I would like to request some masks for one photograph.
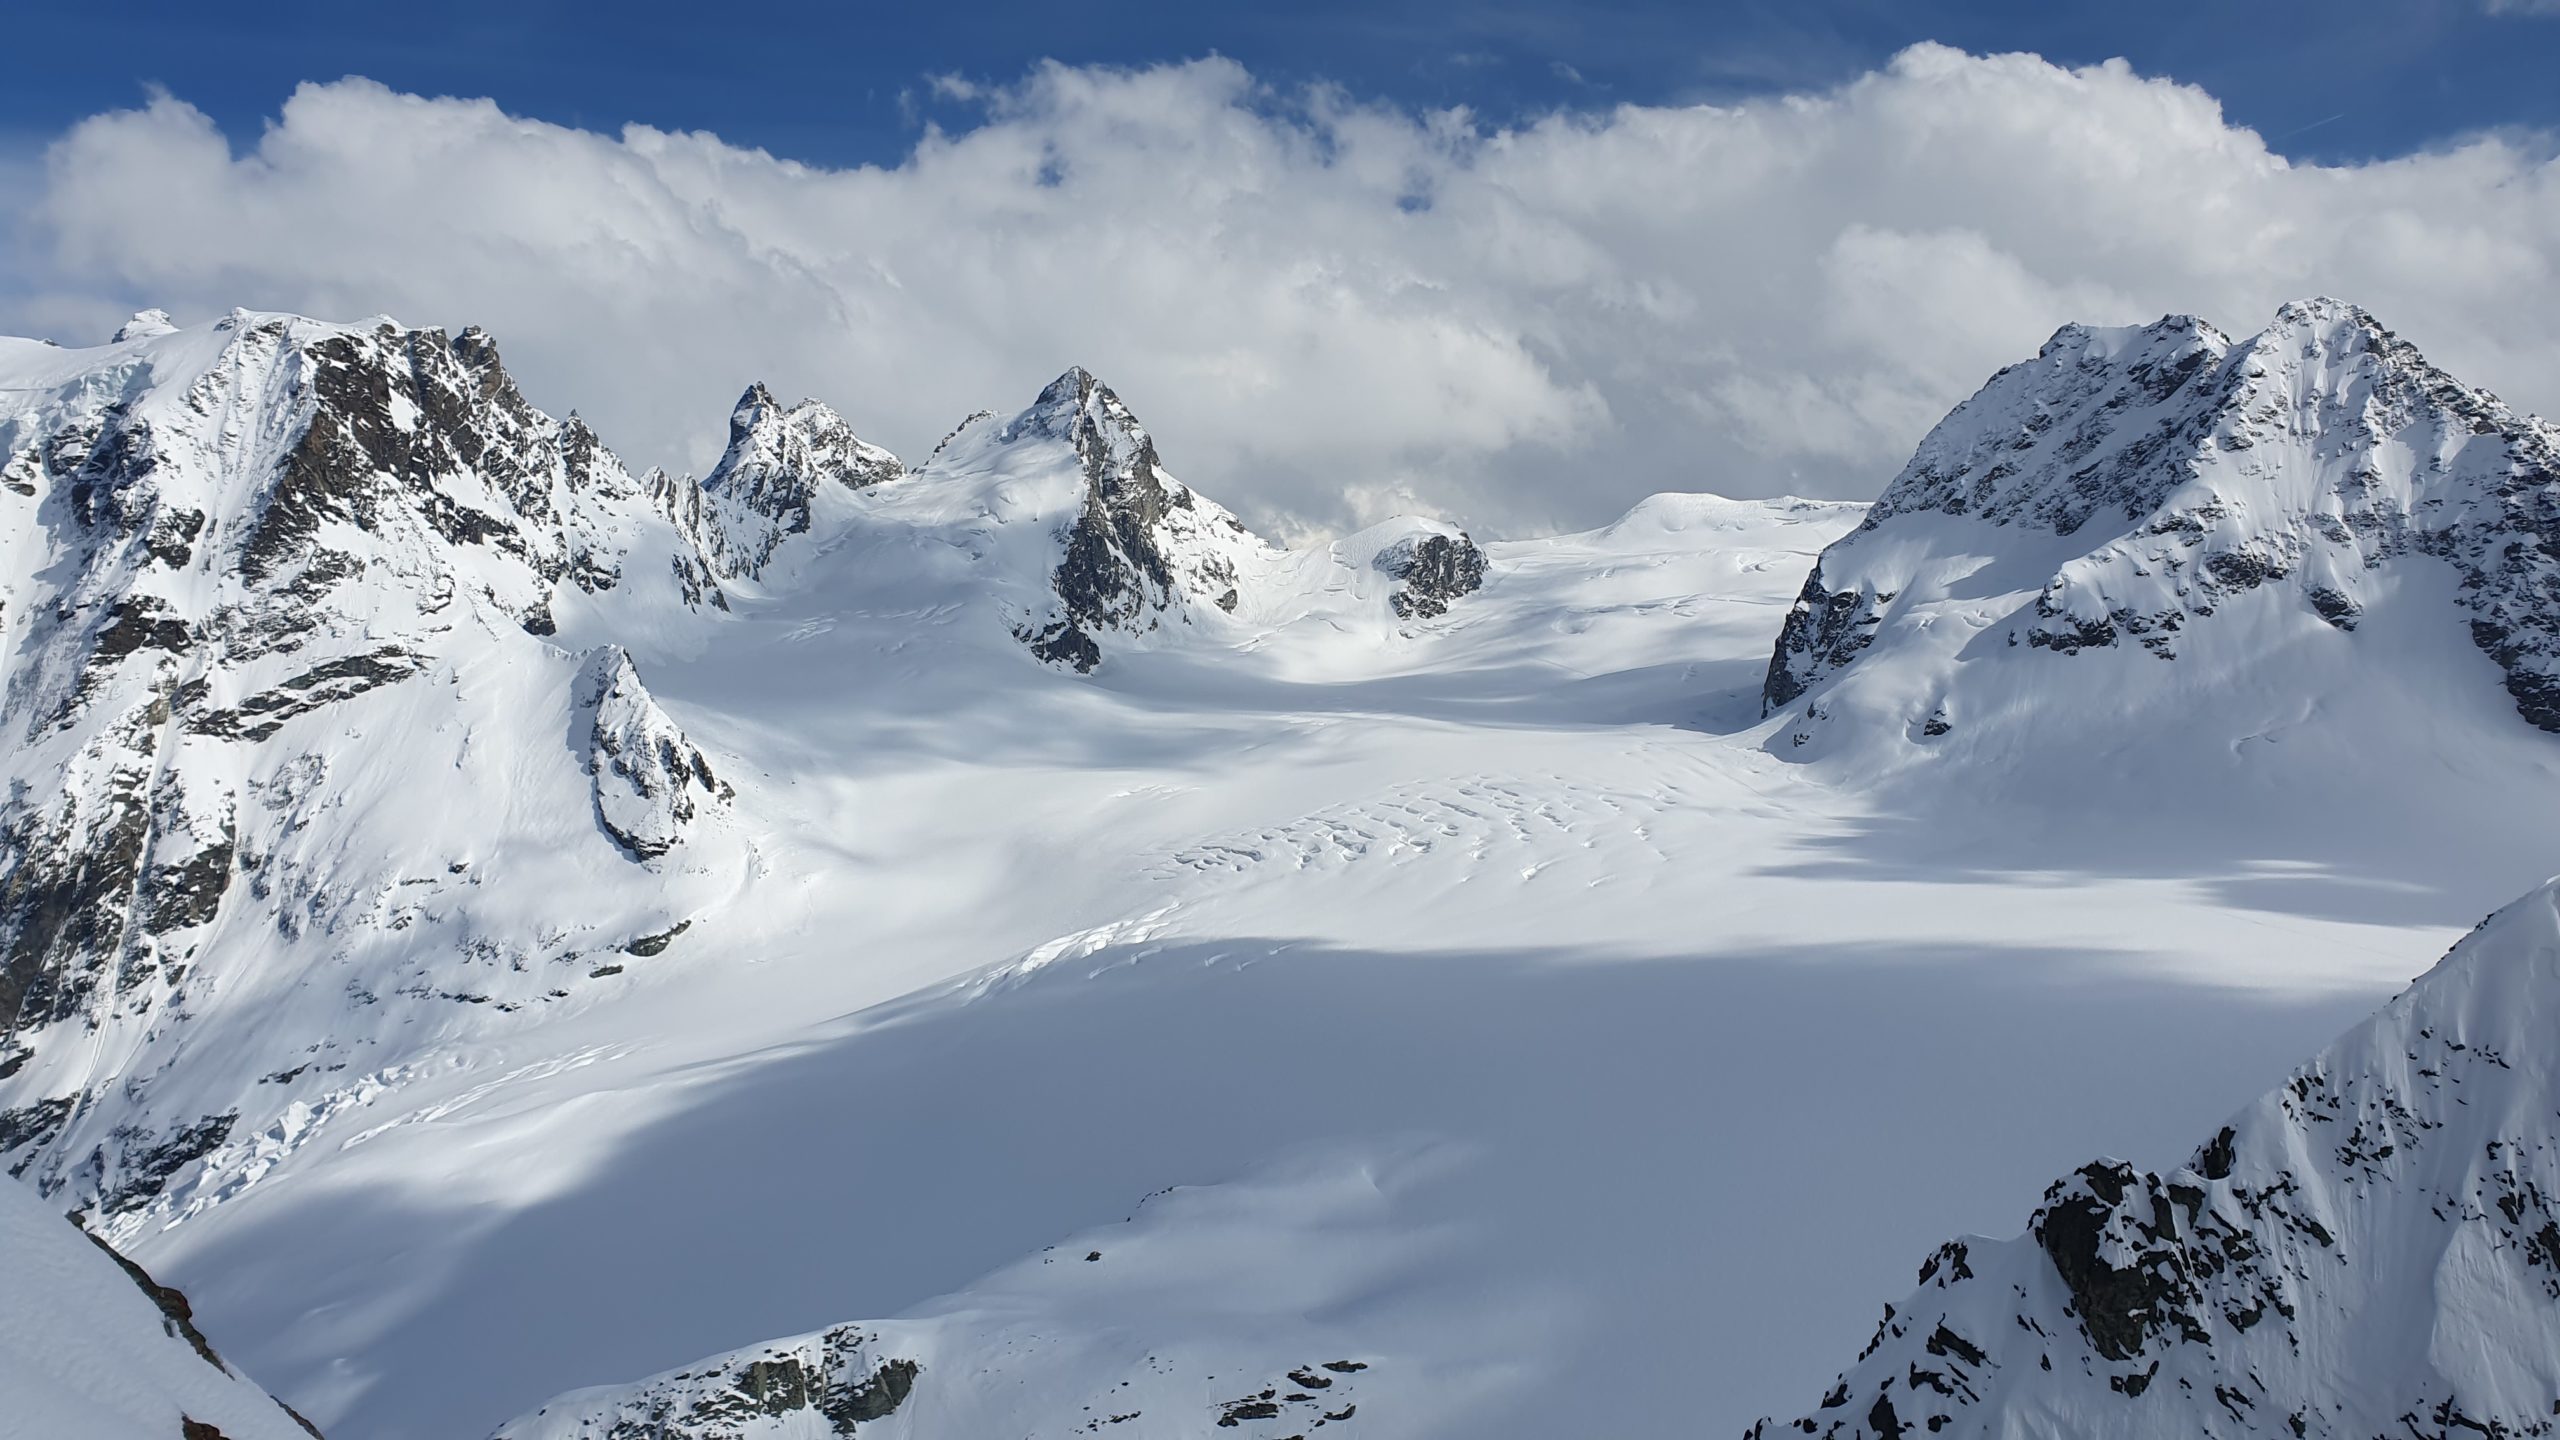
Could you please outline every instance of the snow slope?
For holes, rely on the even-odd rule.
[[[476,1028],[471,1012],[513,1016],[578,1003],[598,960],[661,932],[730,891],[751,850],[723,817],[726,794],[674,789],[630,753],[654,745],[685,749],[706,789],[712,778],[619,651],[562,649],[561,615],[614,595],[638,623],[687,608],[666,576],[683,539],[585,426],[535,412],[515,390],[488,338],[240,313],[193,331],[146,326],[100,351],[0,346],[11,410],[0,421],[8,531],[5,803],[0,803],[1,1146],[18,1172],[122,1241],[250,1182],[322,1115],[394,1083],[422,1054]]]
[[[1891,1438],[1924,1429],[1948,1436],[2420,1436],[2549,1434],[2560,1406],[2560,1075],[2549,1042],[2560,993],[2560,882],[2497,912],[2378,1015],[2341,1038],[2165,1173],[2102,1159],[2053,1184],[2020,1239],[1950,1241],[1921,1268],[1921,1289],[1888,1311],[1874,1341],[1810,1415],[1757,1433]]]
[[[1931,651],[1938,682],[1977,693],[2087,651],[2143,652],[2170,667],[2165,689],[2211,683],[2328,631],[2335,646],[2351,646],[2373,608],[2436,603],[2432,589],[2399,584],[2406,571],[2444,567],[2459,581],[2455,609],[2527,721],[2560,731],[2560,645],[2552,603],[2560,594],[2560,431],[2453,380],[2364,312],[2334,300],[2288,304],[2269,329],[2238,345],[2194,317],[2176,316],[2137,330],[2062,329],[2033,361],[2005,370],[1935,428],[1856,533],[1826,553],[1781,635],[1764,693],[1769,706],[1787,706],[1867,653]],[[1973,722],[1971,694],[1946,694],[1906,717],[1910,728]]]
[[[1006,1420],[1055,1434],[1178,1339],[1186,1367],[1140,1424],[1191,1427],[1310,1362],[1372,1362],[1360,1420],[1391,1434],[1642,1433],[1672,1413],[1739,1428],[1819,1380],[1907,1253],[2072,1160],[2100,1133],[2135,1154],[2171,1147],[2379,997],[2470,897],[2386,890],[2339,914],[2316,874],[2280,866],[2193,877],[2039,875],[2001,894],[1858,857],[1862,812],[1740,734],[1772,625],[1814,553],[1857,511],[1672,496],[1593,535],[1488,545],[1485,585],[1436,621],[1397,624],[1357,554],[1303,562],[1346,587],[1229,645],[1159,644],[1115,654],[1090,680],[1041,669],[971,598],[993,577],[932,535],[849,531],[807,591],[740,614],[724,643],[683,662],[643,657],[653,688],[705,749],[754,758],[733,771],[767,865],[757,904],[706,919],[621,977],[616,1003],[500,1037],[351,1115],[251,1192],[148,1242],[319,1419],[371,1435],[472,1434],[567,1387],[622,1382],[771,1336],[928,1323],[950,1365],[1007,1343],[952,1315],[1033,1310],[1024,1329],[1098,1336],[1101,1352],[1024,1351]],[[1237,1196],[1219,1264],[1119,1271],[1124,1217],[1153,1226],[1166,1189]],[[1007,1276],[1054,1246],[1091,1288],[1023,1299]],[[2188,1074],[2136,1083],[2171,1040],[2209,1052]],[[1899,1176],[1902,1204],[1881,1217],[1869,1188],[1879,1168]],[[1313,1202],[1364,1196],[1354,1225]],[[2056,1077],[2022,1091],[2014,1065]]]
[[[2172,853],[2188,864],[2297,856],[2311,833],[2329,865],[2371,884],[2446,883],[2483,848],[2528,854],[2541,838],[2497,794],[2521,775],[2546,784],[2552,762],[2545,690],[2560,607],[2560,432],[2448,377],[2360,309],[2318,299],[2285,306],[2269,329],[2238,343],[2191,316],[2122,331],[2065,326],[2036,358],[2003,371],[1935,428],[1856,531],[1827,549],[1779,633],[1763,687],[1772,751],[1908,812],[1934,787],[1962,782],[2044,815],[2011,838],[2017,856],[2066,849],[2085,864],[2121,866]],[[1913,854],[1943,843],[1925,831],[1903,837]]]
[[[63,738],[247,801],[211,919],[140,936],[193,953],[184,976],[24,1028],[0,1092],[7,1160],[189,1290],[216,1339],[336,1434],[477,1436],[568,1388],[660,1380],[514,1424],[540,1434],[629,1407],[729,1407],[742,1369],[770,1397],[878,1395],[893,1360],[919,1367],[885,1426],[998,1425],[1012,1433],[1196,1433],[1244,1402],[1238,1435],[1329,1433],[1549,1435],[1741,1426],[1819,1387],[1907,1256],[2099,1147],[2161,1159],[2374,1002],[2485,907],[2547,874],[2560,829],[2549,746],[2489,679],[2454,731],[2439,704],[2327,811],[2287,789],[2250,834],[2241,806],[2294,774],[2272,746],[2241,745],[2214,778],[2242,801],[2199,810],[2157,780],[2184,740],[2098,749],[2125,783],[2099,824],[1983,757],[1872,786],[1854,765],[1806,764],[1759,702],[1772,641],[1816,556],[1860,523],[1861,506],[1667,494],[1586,535],[1495,542],[1419,517],[1293,552],[1256,539],[1167,469],[1125,401],[1073,370],[1019,413],[972,418],[925,463],[893,473],[820,406],[743,405],[716,482],[629,474],[432,333],[281,321],[271,444],[148,472],[235,487],[182,567],[135,559],[126,574],[206,587],[169,613],[190,628],[97,664],[59,628],[69,553],[140,544],[73,507],[91,442],[8,501],[10,674],[103,675]],[[376,517],[313,534],[366,566],[291,606],[228,549],[312,432],[437,437],[319,467]],[[79,352],[9,349],[8,403],[73,408],[103,386],[159,406],[242,341],[238,324]],[[266,736],[164,745],[197,666],[226,711],[274,691],[315,696]],[[198,627],[259,605],[314,618],[269,677]],[[349,424],[307,380],[321,342],[357,346],[386,425]],[[390,643],[429,658],[416,674],[345,693],[290,681]],[[1368,1365],[1328,1388],[1282,1378],[1332,1360]],[[12,456],[70,427],[15,419]],[[2435,812],[2468,832],[2399,828]]]
[[[0,1288],[0,1407],[12,1435],[119,1440],[309,1440],[314,1433],[269,1396],[230,1370],[193,1326],[187,1301],[61,1219],[20,1187],[0,1184],[0,1256],[5,1256],[9,1282]]]

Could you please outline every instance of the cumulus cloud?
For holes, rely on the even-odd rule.
[[[2508,136],[2361,166],[2289,165],[2199,91],[2108,65],[2082,69],[1924,46],[1839,89],[1724,106],[1612,108],[1495,130],[1461,110],[1411,112],[1319,87],[1277,93],[1225,59],[1135,70],[1044,66],[1014,84],[936,81],[941,101],[974,107],[965,129],[928,129],[896,167],[816,169],[697,133],[580,131],[511,117],[489,102],[404,96],[360,79],[300,88],[255,143],[236,149],[180,97],[86,120],[57,141],[23,202],[26,290],[0,296],[10,328],[101,330],[144,302],[199,318],[239,305],[491,328],[539,404],[582,411],[635,462],[700,467],[716,452],[730,398],[751,378],[827,399],[883,444],[919,457],[963,413],[1017,404],[1071,362],[1105,375],[1149,422],[1172,469],[1282,534],[1336,528],[1419,506],[1504,534],[1599,522],[1655,489],[1873,494],[1940,413],[2068,320],[2123,324],[2186,310],[2245,331],[2286,299],[2321,291],[2358,299],[2462,376],[2549,412],[2560,400],[2560,167],[2533,139]]]

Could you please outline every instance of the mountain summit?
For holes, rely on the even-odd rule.
[[[2013,708],[2036,671],[2100,664],[2131,667],[2105,687],[2126,694],[2184,692],[2168,677],[2203,666],[2191,684],[2278,662],[2277,656],[2412,642],[2415,630],[2469,638],[2526,721],[2560,732],[2560,431],[2446,375],[2363,310],[2331,299],[2289,303],[2265,331],[2239,343],[2192,316],[2124,330],[2066,326],[2032,360],[2002,371],[1933,430],[1857,531],[1825,552],[1784,624],[1762,687],[1766,711],[1795,710],[1794,744],[1815,740],[1832,717],[1925,740]],[[2412,633],[2368,640],[2369,618],[2397,608]],[[1862,689],[1861,672],[1892,669]]]
[[[723,578],[759,578],[785,540],[811,531],[815,510],[850,492],[904,477],[905,469],[892,453],[861,440],[834,410],[812,399],[786,408],[760,383],[750,386],[732,410],[727,451],[699,486],[710,518],[696,523],[715,572]]]
[[[1007,482],[997,513],[1050,528],[1057,551],[1046,566],[1047,597],[1024,607],[1015,624],[1016,637],[1043,661],[1089,673],[1101,663],[1107,638],[1140,639],[1154,632],[1236,612],[1251,577],[1268,569],[1278,553],[1233,516],[1167,474],[1148,431],[1113,390],[1081,367],[1072,367],[1045,387],[1029,407],[1001,423],[989,415],[968,421],[918,474],[926,479],[964,477]]]
[[[649,697],[628,657],[588,636],[602,611],[635,630],[690,613],[669,576],[701,557],[583,421],[549,417],[524,400],[488,335],[238,312],[205,327],[131,323],[110,346],[77,351],[0,341],[11,399],[0,420],[0,614],[5,626],[6,793],[0,804],[1,1147],[11,1171],[120,1236],[151,1208],[183,1207],[181,1175],[210,1190],[289,1136],[266,1126],[394,1060],[414,1031],[470,1006],[508,1013],[566,1002],[597,964],[578,957],[680,924],[706,894],[705,870],[737,854],[716,820],[730,797],[709,761]],[[201,1050],[226,1063],[179,1065]]]

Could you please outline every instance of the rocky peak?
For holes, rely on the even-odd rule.
[[[756,382],[745,391],[731,413],[728,450],[700,486],[708,500],[697,537],[714,570],[723,578],[758,578],[788,538],[810,532],[829,492],[850,492],[902,477],[907,472],[894,455],[860,439],[832,409],[812,399],[782,407],[765,385]]]
[[[372,653],[402,629],[424,632],[454,603],[495,623],[547,632],[553,589],[565,580],[591,592],[615,586],[639,489],[582,422],[555,422],[527,404],[480,332],[330,327],[286,317],[235,314],[209,331],[148,337],[145,357],[103,356],[97,368],[20,397],[0,419],[0,474],[38,502],[35,521],[60,556],[10,670],[7,713],[34,727],[55,723],[99,693],[107,670],[138,654],[179,670],[206,663],[221,669],[284,654]]]
[[[1008,443],[1030,433],[1063,440],[1070,439],[1077,424],[1099,401],[1124,422],[1124,428],[1137,429],[1135,422],[1115,395],[1093,374],[1080,366],[1071,366],[1043,388],[1032,404],[1005,425],[1003,439]]]
[[[1152,438],[1117,394],[1083,367],[1072,367],[1046,387],[1032,405],[1003,427],[998,443],[1014,443],[1036,437],[1065,442],[1073,447],[1091,484],[1113,502],[1154,508],[1162,506],[1159,461]]]
[[[2333,297],[2316,296],[2287,302],[2280,306],[2268,333],[2315,333],[2330,336],[2352,333],[2363,336],[2367,342],[2377,343],[2388,338],[2391,332],[2360,306]]]
[[[2015,612],[1994,622],[2027,654],[2073,656],[2116,648],[2173,661],[2220,611],[2286,598],[2296,613],[2345,633],[2392,588],[2384,582],[2404,566],[2450,562],[2473,640],[2499,663],[2521,714],[2547,730],[2560,725],[2560,542],[2560,433],[2449,377],[2363,310],[2333,299],[2289,303],[2267,329],[2239,344],[2189,316],[2116,331],[2067,326],[2031,361],[2002,371],[1933,430],[1860,527],[1824,553],[1785,625],[1763,688],[1767,708],[1786,706],[1967,591],[1972,613],[2016,580]]]
[[[1372,565],[1401,586],[1388,597],[1396,616],[1405,619],[1431,619],[1445,614],[1452,602],[1482,587],[1487,562],[1481,549],[1462,531],[1448,533],[1428,530],[1399,539],[1380,551]]]
[[[703,807],[725,804],[735,794],[647,689],[628,653],[610,644],[590,653],[582,667],[578,696],[587,713],[587,760],[599,825],[633,861],[650,861],[665,855],[683,841]]]
[[[522,720],[463,674],[500,674],[535,688],[571,666],[544,641],[561,588],[614,590],[647,508],[638,486],[582,421],[555,421],[525,402],[484,333],[338,325],[239,312],[211,327],[144,337],[0,396],[0,465],[51,563],[18,576],[0,711],[12,735],[0,825],[0,1078],[23,1066],[37,1102],[0,1112],[0,1148],[71,1203],[113,1214],[152,1202],[175,1172],[226,1142],[238,1114],[108,1115],[85,1103],[79,1055],[106,1045],[55,1044],[55,1035],[123,1033],[136,1052],[183,1028],[190,980],[225,962],[217,931],[252,910],[274,914],[277,935],[357,934],[369,924],[366,887],[390,879],[362,865],[314,862],[304,847],[357,844],[397,806],[347,798],[337,770],[349,733],[378,725],[413,750],[468,732],[457,772]],[[583,783],[554,731],[519,740],[556,760],[563,787]],[[34,1153],[84,1122],[97,1127],[75,1150]]]
[[[2103,329],[2071,324],[2056,332],[2034,360],[2005,369],[1932,430],[1870,513],[1870,530],[1896,514],[1921,511],[1976,515],[1995,524],[2031,523],[2067,536],[2109,505],[2136,513],[2156,505],[2184,474],[2161,461],[2170,444],[2153,438],[2195,425],[2222,402],[2212,391],[2230,340],[2193,317],[2171,316],[2149,326]]]
[[[1835,1440],[2060,1433],[2131,1440],[2162,1435],[2338,1437],[2548,1434],[2560,1375],[2560,1155],[2549,1134],[2560,1086],[2544,1035],[2560,1001],[2560,889],[2549,884],[2491,917],[2424,978],[2206,1140],[2185,1164],[2163,1174],[2104,1159],[2055,1182],[2018,1241],[1952,1240],[1921,1267],[1917,1292],[1888,1310],[1873,1342],[1813,1412],[1762,1434],[1800,1433]]]
[[[753,442],[758,433],[778,420],[783,410],[765,383],[758,381],[750,384],[733,407],[730,418],[729,445],[732,450]]]
[[[1017,635],[1041,660],[1088,673],[1102,662],[1101,635],[1141,635],[1167,622],[1190,624],[1192,606],[1204,603],[1232,613],[1240,600],[1238,556],[1256,543],[1235,519],[1164,473],[1152,437],[1116,393],[1082,367],[1073,367],[1045,387],[1033,404],[991,434],[993,447],[1058,444],[1068,449],[1082,484],[1076,517],[1063,533],[1063,552],[1050,577],[1056,604],[1053,613],[1018,628]]]

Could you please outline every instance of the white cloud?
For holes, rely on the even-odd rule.
[[[580,409],[637,463],[705,464],[736,390],[755,377],[833,402],[870,436],[917,456],[969,409],[1016,404],[1071,361],[1104,374],[1151,424],[1174,470],[1278,529],[1339,526],[1418,503],[1503,534],[1599,520],[1658,488],[1873,493],[1938,414],[2068,319],[2120,324],[2182,309],[2246,330],[2288,298],[2322,291],[2360,300],[2465,378],[2549,411],[2560,403],[2560,165],[2512,136],[2360,167],[2289,166],[2199,91],[2130,73],[1920,47],[1840,90],[1714,108],[1623,107],[1491,131],[1462,111],[1410,113],[1323,88],[1276,94],[1224,59],[1132,71],[1046,66],[1010,87],[935,80],[939,96],[980,106],[972,129],[927,132],[896,168],[814,169],[693,133],[588,133],[509,117],[488,102],[418,99],[361,81],[302,87],[257,142],[239,153],[178,98],[86,120],[55,144],[29,212],[32,275],[0,307],[11,328],[102,330],[142,302],[199,317],[237,305],[492,328],[538,404]]]

